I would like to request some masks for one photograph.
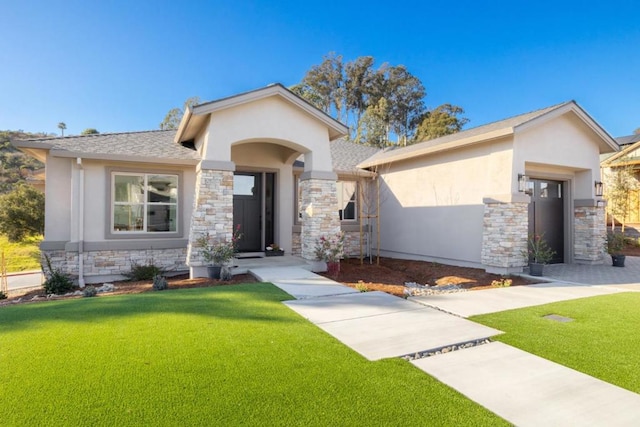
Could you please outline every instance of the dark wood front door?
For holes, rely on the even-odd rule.
[[[233,217],[234,223],[234,227],[240,226],[240,230],[242,237],[239,242],[239,252],[255,252],[263,250],[262,247],[262,173],[252,173],[236,172],[234,177]]]
[[[529,206],[529,233],[540,235],[544,234],[544,238],[547,242],[552,250],[556,252],[554,257],[551,263],[564,263],[564,202],[565,184],[560,181],[537,179],[531,179],[532,187],[531,202]]]

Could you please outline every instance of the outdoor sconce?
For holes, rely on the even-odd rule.
[[[600,181],[595,181],[594,186],[595,184],[595,193],[596,197],[602,197],[603,195],[603,183]]]
[[[522,174],[518,174],[518,188],[519,192],[527,193],[528,191],[528,183],[529,177],[526,175]]]

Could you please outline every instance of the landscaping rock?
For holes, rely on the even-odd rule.
[[[468,290],[456,285],[452,284],[439,286],[435,286],[423,285],[413,282],[406,282],[405,285],[404,294],[407,296],[418,296],[429,295],[446,294],[462,292],[466,292]]]
[[[113,284],[109,283],[106,283],[101,286],[102,287],[97,288],[97,292],[101,293],[108,292],[112,292],[115,290],[115,286]]]

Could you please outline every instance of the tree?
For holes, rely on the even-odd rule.
[[[607,206],[611,219],[611,228],[614,229],[616,220],[621,224],[623,233],[631,206],[630,200],[632,192],[638,189],[639,184],[634,172],[633,166],[624,162],[628,162],[628,158],[623,158],[619,160],[620,166],[613,165],[604,176],[606,192],[605,197],[607,200]]]
[[[6,235],[11,242],[16,242],[21,241],[30,236],[37,236],[43,234],[44,230],[44,194],[26,184],[18,185],[11,193],[0,196],[0,232]]]
[[[184,103],[183,109],[177,108],[173,108],[169,110],[165,117],[159,126],[161,130],[177,129],[183,116],[185,111],[192,107],[201,103],[201,99],[196,96],[188,98]]]
[[[458,115],[465,114],[463,108],[450,104],[443,104],[430,111],[428,111],[423,115],[414,135],[414,142],[420,142],[459,132],[462,128],[469,120]]]
[[[68,129],[67,128],[66,124],[63,122],[59,122],[57,126],[61,131],[61,136],[64,137],[64,130]]]
[[[389,117],[390,111],[387,101],[384,97],[379,100],[377,104],[368,107],[362,116],[359,122],[358,130],[355,142],[381,148],[383,148],[389,145]]]
[[[635,129],[634,134],[640,134],[640,128],[636,128],[638,129]]]
[[[426,91],[420,79],[410,73],[404,65],[392,66],[384,63],[378,69],[374,68],[374,58],[370,56],[359,57],[352,61],[344,63],[341,55],[330,53],[324,57],[321,64],[312,66],[298,85],[293,86],[291,90],[334,118],[347,124],[350,129],[349,139],[360,141],[388,141],[390,133],[394,133],[403,145],[412,142],[414,133],[425,112],[424,101]],[[377,136],[380,132],[378,124],[373,123],[384,120],[385,137],[380,140]],[[384,97],[386,104],[384,115],[380,110],[379,102]]]
[[[81,132],[81,135],[86,135],[99,134],[100,132],[94,128],[87,128]]]

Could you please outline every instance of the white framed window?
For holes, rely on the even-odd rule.
[[[338,198],[339,216],[341,221],[356,221],[358,217],[357,204],[357,183],[354,181],[337,181],[337,192]]]
[[[111,206],[111,233],[117,234],[140,233],[176,233],[178,229],[178,200],[179,176],[173,174],[116,172],[111,173],[111,193],[112,197]]]

